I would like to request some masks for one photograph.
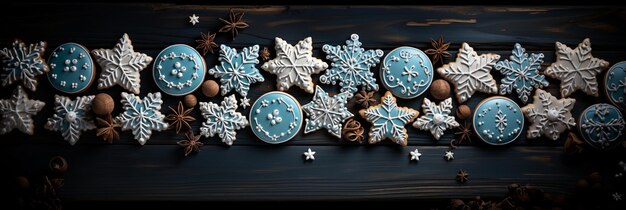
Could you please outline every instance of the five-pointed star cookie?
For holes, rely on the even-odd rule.
[[[524,114],[532,124],[529,127],[527,133],[527,138],[532,139],[540,137],[542,135],[548,137],[553,140],[557,140],[562,132],[576,125],[575,120],[570,111],[571,111],[575,103],[575,99],[564,98],[558,99],[542,89],[537,89],[533,99],[533,103],[525,106],[521,109]]]
[[[311,74],[316,74],[328,68],[328,64],[319,59],[312,57],[312,38],[308,37],[301,41],[295,46],[289,44],[281,38],[276,37],[275,40],[276,58],[263,64],[261,68],[273,74],[277,75],[277,86],[280,91],[287,91],[292,85],[296,85],[304,90],[308,93],[313,93],[315,84],[313,82],[311,78]]]
[[[22,87],[18,85],[10,99],[6,99],[0,100],[1,123],[0,124],[0,135],[8,133],[16,128],[20,131],[27,134],[32,135],[34,126],[32,117],[44,107],[45,103],[41,101],[29,99]]]
[[[369,133],[369,143],[376,143],[381,141],[384,139],[389,139],[398,144],[405,146],[407,145],[408,136],[407,131],[404,125],[409,123],[416,119],[419,113],[419,112],[413,109],[405,107],[398,107],[396,101],[391,92],[387,91],[381,99],[382,103],[359,111],[360,115],[368,121],[373,124]]]
[[[579,44],[577,48],[572,49],[559,42],[556,42],[557,57],[557,61],[549,66],[545,71],[545,75],[557,79],[561,80],[561,97],[568,97],[577,90],[581,90],[586,93],[593,96],[598,96],[598,85],[596,76],[609,66],[609,62],[596,58],[591,55],[591,45],[590,40],[586,38]]]
[[[478,56],[474,49],[464,42],[457,55],[456,61],[445,65],[437,69],[437,72],[444,78],[450,82],[453,83],[456,88],[458,101],[462,103],[468,100],[477,91],[493,94],[497,92],[496,82],[491,75],[490,71],[500,57],[498,54],[482,54]]]
[[[344,92],[331,97],[321,87],[317,86],[313,100],[309,103],[301,107],[307,113],[308,117],[305,121],[306,123],[304,134],[323,128],[327,129],[329,133],[339,138],[341,138],[342,125],[345,120],[353,116],[346,107],[348,93]]]
[[[115,46],[113,49],[97,49],[92,51],[92,53],[102,68],[102,72],[100,78],[99,77],[98,89],[104,89],[119,84],[124,88],[138,95],[140,91],[140,76],[139,72],[148,66],[153,59],[149,56],[143,53],[134,52],[131,41],[128,35],[124,34],[123,36]]]

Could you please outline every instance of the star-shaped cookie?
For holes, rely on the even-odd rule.
[[[417,118],[419,112],[413,109],[405,107],[398,107],[395,98],[390,91],[387,91],[381,99],[382,103],[359,111],[360,115],[369,122],[373,124],[369,133],[369,143],[371,144],[379,142],[385,139],[389,139],[398,144],[405,146],[407,145],[408,136],[406,128],[404,126]]]
[[[592,51],[590,40],[586,38],[579,44],[577,48],[572,49],[559,42],[556,42],[556,47],[557,61],[549,66],[545,71],[545,75],[557,79],[561,80],[561,97],[568,97],[577,90],[581,90],[590,95],[597,97],[598,95],[598,85],[596,76],[609,66],[609,62],[596,58],[591,55],[591,49]]]
[[[33,134],[34,123],[33,122],[32,117],[44,107],[45,103],[41,101],[29,99],[22,87],[18,85],[11,98],[0,100],[1,123],[0,124],[0,135],[8,133],[15,128],[24,133],[31,135]]]
[[[348,92],[343,92],[332,97],[319,86],[317,86],[315,94],[311,102],[301,107],[307,113],[308,117],[305,121],[306,123],[304,134],[309,133],[323,128],[327,129],[329,133],[339,138],[341,138],[342,125],[344,121],[353,116],[346,107]]]
[[[564,98],[558,99],[542,89],[537,89],[533,99],[533,104],[527,105],[521,109],[524,114],[532,124],[529,127],[527,133],[527,138],[532,139],[540,137],[542,135],[548,137],[553,140],[557,140],[562,132],[576,125],[575,120],[572,116],[571,111],[575,103],[575,99]]]

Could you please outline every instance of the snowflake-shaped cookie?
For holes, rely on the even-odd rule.
[[[495,64],[495,69],[501,72],[505,77],[501,79],[500,92],[501,95],[510,94],[514,88],[518,96],[524,104],[527,102],[534,88],[542,88],[550,85],[543,75],[540,75],[538,71],[543,61],[544,53],[535,54],[533,53],[529,56],[521,46],[519,43],[516,43],[509,60],[500,61]]]
[[[569,128],[576,125],[575,120],[572,116],[571,111],[575,103],[575,99],[564,98],[562,99],[558,99],[547,92],[537,88],[533,100],[533,104],[529,104],[521,109],[524,114],[532,123],[529,127],[527,133],[527,138],[532,139],[537,138],[543,135],[553,140],[557,140],[562,132]]]
[[[113,49],[100,49],[92,50],[92,53],[102,68],[102,72],[100,78],[99,77],[98,89],[103,89],[111,87],[118,84],[127,90],[137,94],[140,92],[140,76],[139,72],[148,66],[153,59],[149,56],[143,53],[134,52],[131,41],[128,35],[124,34],[117,44],[115,45]]]
[[[345,46],[332,46],[327,44],[323,46],[322,50],[327,54],[326,58],[332,61],[331,68],[326,71],[324,75],[320,76],[320,82],[327,84],[331,84],[335,85],[338,80],[341,87],[341,92],[348,92],[349,94],[348,98],[352,98],[353,94],[358,90],[356,86],[362,86],[369,90],[378,90],[379,87],[369,68],[376,66],[383,54],[383,51],[379,49],[375,50],[366,50],[360,46],[363,44],[359,41],[359,36],[356,34],[352,34],[349,41],[348,39]]]
[[[45,103],[41,101],[29,99],[22,87],[23,86],[18,85],[10,99],[6,99],[0,100],[1,123],[0,134],[1,135],[8,133],[16,128],[22,132],[31,135],[33,134],[34,125],[32,117],[44,107]]]
[[[344,121],[354,115],[348,111],[346,107],[348,93],[341,93],[331,97],[321,87],[317,86],[313,100],[309,103],[302,106],[303,110],[308,114],[309,118],[305,119],[306,123],[304,133],[306,134],[322,128],[326,129],[332,134],[338,138],[341,138],[341,132]]]
[[[422,106],[424,114],[413,123],[413,126],[421,130],[429,130],[436,140],[439,140],[442,135],[443,135],[444,131],[450,128],[454,128],[459,126],[454,117],[450,115],[452,107],[452,98],[448,98],[442,102],[438,105],[426,98],[425,97]]]
[[[42,57],[45,51],[47,43],[42,41],[38,43],[27,46],[25,43],[19,40],[15,40],[12,45],[12,48],[5,48],[0,51],[0,58],[3,64],[2,70],[0,74],[1,83],[3,87],[10,85],[18,80],[22,80],[25,87],[34,92],[38,83],[36,76],[41,75],[49,71],[49,67],[48,66]]]
[[[312,57],[312,38],[308,37],[298,43],[295,47],[289,44],[281,38],[276,37],[275,40],[276,58],[265,63],[260,67],[263,69],[273,74],[277,75],[277,86],[279,91],[286,91],[294,84],[306,91],[308,93],[313,93],[314,84],[311,78],[311,74],[316,74],[328,68],[328,64],[319,59]]]
[[[64,139],[72,145],[74,145],[79,139],[82,132],[83,131],[91,130],[96,128],[90,113],[92,102],[95,96],[91,95],[87,96],[78,97],[73,101],[68,97],[55,95],[55,114],[50,118],[48,120],[44,127],[52,131],[60,131]]]
[[[408,136],[407,131],[404,125],[409,123],[416,119],[419,113],[419,112],[413,109],[405,107],[398,107],[396,103],[396,99],[388,90],[381,99],[382,103],[378,105],[365,109],[359,111],[360,115],[368,121],[373,124],[369,133],[369,143],[377,143],[387,138],[398,144],[405,146],[407,145]]]
[[[236,49],[224,45],[220,45],[220,58],[219,56],[220,65],[217,65],[209,70],[209,74],[213,75],[217,78],[220,78],[221,88],[221,95],[223,96],[232,90],[238,92],[241,96],[246,97],[252,83],[260,82],[264,82],[264,79],[255,65],[259,63],[258,57],[259,55],[259,46],[255,45],[251,47],[244,48],[239,54]]]
[[[150,93],[143,99],[131,93],[122,92],[122,101],[124,112],[116,118],[121,123],[122,131],[131,130],[136,140],[142,145],[144,145],[150,137],[153,130],[158,131],[162,131],[168,128],[168,123],[164,122],[165,117],[160,111],[162,103],[161,94],[160,92]]]
[[[238,112],[236,112],[237,107],[237,101],[234,94],[224,98],[220,105],[210,102],[200,102],[200,110],[203,116],[206,120],[200,129],[200,134],[206,137],[211,137],[217,134],[225,144],[232,145],[236,139],[236,130],[246,127],[249,123],[245,116]]]
[[[482,54],[478,56],[474,49],[464,42],[457,55],[456,61],[445,65],[437,69],[437,72],[444,78],[455,85],[457,92],[457,98],[460,103],[462,103],[470,99],[473,94],[477,91],[493,94],[493,93],[497,93],[497,88],[496,83],[490,73],[491,68],[493,67],[500,56],[496,54]]]
[[[577,90],[581,90],[586,93],[593,96],[598,96],[598,85],[596,77],[602,70],[608,67],[609,62],[596,58],[591,55],[590,39],[586,38],[579,44],[577,48],[572,49],[559,42],[556,42],[557,57],[557,61],[549,66],[545,71],[545,75],[557,79],[561,80],[561,97],[567,97],[574,93]]]

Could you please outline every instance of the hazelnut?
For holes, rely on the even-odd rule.
[[[466,105],[461,105],[457,108],[456,115],[459,119],[464,120],[470,117],[471,113],[471,109]]]
[[[97,115],[101,115],[102,116],[110,114],[113,110],[115,105],[113,100],[111,96],[105,93],[100,93],[95,96],[95,97],[92,102],[92,109]]]
[[[51,171],[55,174],[61,175],[65,173],[67,171],[68,165],[67,161],[62,157],[60,156],[54,156],[56,157],[52,157],[49,162],[49,167]]]
[[[187,108],[195,107],[197,104],[197,99],[194,95],[190,94],[189,94],[184,97],[184,102],[185,106],[189,107]]]
[[[205,96],[209,97],[213,97],[217,95],[219,91],[219,86],[215,81],[211,80],[206,80],[202,85],[202,91]]]
[[[442,79],[438,79],[434,81],[433,82],[430,87],[430,92],[433,97],[438,100],[443,100],[449,97],[450,93],[450,86],[448,82]]]

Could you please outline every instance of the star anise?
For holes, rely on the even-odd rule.
[[[374,96],[374,91],[366,92],[368,91],[362,90],[361,91],[355,94],[356,99],[357,103],[361,104],[364,108],[369,108],[369,106],[376,105],[377,103],[377,102]]]
[[[450,147],[454,148],[458,147],[456,145],[460,144],[467,140],[470,144],[471,143],[472,129],[471,125],[468,123],[466,122],[462,125],[456,128],[460,131],[454,133],[456,137],[456,135],[460,135],[460,137],[456,139],[451,140],[450,143]]]
[[[438,62],[442,65],[443,65],[444,59],[450,57],[451,55],[447,50],[450,45],[450,42],[445,43],[442,36],[440,36],[440,38],[436,40],[431,39],[431,44],[433,48],[434,49],[426,49],[425,53],[432,56],[433,62],[433,63],[437,63]]]
[[[203,50],[203,55],[206,55],[208,51],[209,52],[213,55],[214,51],[213,49],[218,47],[218,46],[214,41],[216,35],[215,33],[207,32],[206,34],[201,32],[201,40],[196,40],[196,41],[198,44],[199,45],[195,48]]]
[[[184,140],[178,141],[177,144],[185,148],[184,149],[185,156],[187,156],[192,152],[198,152],[203,145],[203,143],[199,141],[201,135],[194,135],[192,131],[190,131],[186,133],[186,139]]]
[[[192,122],[196,120],[194,117],[190,116],[189,115],[193,109],[194,108],[184,109],[183,103],[179,101],[178,105],[177,110],[175,110],[170,106],[169,108],[173,113],[166,116],[165,120],[170,121],[172,121],[171,126],[176,128],[176,133],[178,134],[184,125],[187,129],[191,129],[189,122]]]
[[[96,119],[98,123],[101,127],[97,129],[97,131],[96,135],[98,136],[102,136],[103,139],[109,143],[111,143],[115,140],[119,140],[119,134],[117,130],[115,130],[121,126],[112,118],[111,114],[108,114],[106,118],[107,119],[103,119],[98,117]]]
[[[248,27],[249,25],[243,21],[243,18],[244,12],[235,12],[235,11],[231,9],[230,12],[229,16],[229,20],[224,20],[226,19],[218,18],[225,24],[224,26],[220,28],[219,32],[226,32],[230,31],[232,34],[232,39],[234,40],[238,34],[238,29],[243,29]]]
[[[456,178],[457,182],[462,183],[464,183],[468,181],[469,179],[469,174],[466,170],[460,169],[456,176]]]
[[[364,137],[364,129],[361,125],[360,122],[357,121],[352,118],[350,118],[345,124],[343,127],[342,132],[344,138],[349,141],[357,141],[361,144]]]
[[[575,133],[571,132],[569,132],[566,140],[564,144],[564,152],[571,155],[580,153],[583,151],[585,143],[581,140],[578,137]]]
[[[271,55],[268,48],[266,47],[264,47],[260,53],[260,57],[265,61],[269,60],[270,59],[270,55]]]

